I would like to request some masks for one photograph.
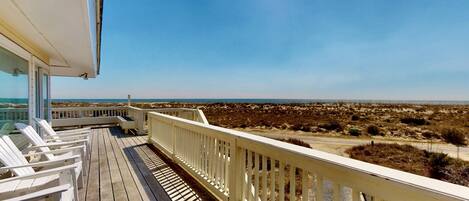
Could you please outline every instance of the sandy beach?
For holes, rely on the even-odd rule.
[[[211,124],[228,128],[247,129],[256,129],[264,132],[273,131],[277,133],[281,132],[300,131],[307,135],[321,136],[374,137],[402,140],[424,140],[441,141],[441,133],[448,128],[456,128],[467,134],[469,130],[469,105],[392,104],[350,103],[322,103],[300,104],[273,104],[235,103],[212,103],[208,104],[200,103],[159,103],[144,102],[131,105],[142,108],[198,108],[202,110]],[[127,105],[125,103],[67,103],[53,102],[54,107],[101,106]],[[368,133],[368,127],[377,127],[376,132]]]

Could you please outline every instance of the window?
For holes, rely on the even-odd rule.
[[[1,47],[0,48],[0,135],[9,134],[14,128],[14,123],[19,122],[28,123],[28,114],[28,61]]]
[[[49,105],[50,103],[48,93],[49,95],[49,77],[48,75],[44,73],[43,75],[42,86],[42,93],[43,101],[43,118],[48,121],[49,121]]]

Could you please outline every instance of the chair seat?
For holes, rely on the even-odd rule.
[[[22,194],[46,188],[51,185],[53,185],[53,182],[58,182],[59,176],[58,174],[54,174],[56,175],[52,175],[33,179],[17,180],[0,184],[0,199],[6,199],[7,194]]]
[[[66,153],[61,155],[57,155],[56,158],[56,160],[58,160],[72,157],[73,155],[73,153],[72,152],[68,152]],[[78,178],[82,170],[82,166],[84,165],[80,165],[76,168],[75,169],[76,177]],[[82,160],[80,163],[83,164]]]

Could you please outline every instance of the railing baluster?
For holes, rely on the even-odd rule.
[[[224,159],[225,155],[225,142],[223,141],[221,141],[220,154],[220,160],[219,158],[220,164],[220,179],[219,177],[220,183],[220,187],[223,192],[225,188],[225,173],[224,175],[225,165],[226,163]]]
[[[324,184],[323,186],[324,182],[323,177],[321,175],[317,174],[316,177],[316,200],[321,201],[325,200],[324,199]]]
[[[270,185],[270,193],[271,193],[270,197],[271,201],[275,201],[276,193],[276,163],[275,159],[271,158],[270,159],[270,168],[271,166],[270,172],[270,176],[271,180]]]
[[[352,188],[352,200],[355,201],[361,201],[361,192],[356,189]]]
[[[335,182],[333,182],[333,200],[336,201],[340,201],[341,197],[341,185],[339,183]]]
[[[245,200],[247,196],[245,195],[248,195],[247,190],[247,183],[246,179],[247,175],[246,166],[246,151],[245,149],[241,149],[240,162],[240,177],[242,177],[242,195],[241,197],[243,201]],[[230,189],[230,193],[232,192]]]
[[[207,176],[207,144],[206,140],[207,136],[203,135],[205,136],[202,136],[202,144],[203,148],[202,159],[201,163],[202,161],[203,171],[204,176]]]
[[[262,157],[262,200],[267,200],[267,171],[268,173],[267,166],[267,158],[264,154]]]
[[[216,184],[217,182],[219,189],[221,186],[221,165],[222,167],[221,160],[221,147],[223,142],[217,139],[216,154]]]
[[[308,193],[309,189],[308,187],[309,181],[309,175],[307,170],[303,169],[302,170],[302,176],[301,174],[302,182],[301,180],[302,186],[302,200],[307,200],[305,201],[309,200],[309,191]]]
[[[295,167],[292,165],[290,165],[289,174],[289,188],[290,200],[292,201],[296,200],[296,167]]]
[[[232,161],[229,159],[236,158],[232,155],[235,154],[236,154],[236,147],[231,148],[232,144],[227,142],[226,141],[225,148],[225,159],[224,157],[225,165],[225,180],[224,178],[225,186],[225,190],[223,191],[228,192],[229,190],[229,183],[230,185],[229,175],[231,170],[230,169],[231,165],[235,165],[233,166],[236,167],[236,164],[232,164]]]
[[[254,194],[254,198],[256,201],[259,197],[259,155],[256,151],[254,157],[255,161],[254,168],[254,188],[255,192]]]
[[[248,201],[249,201],[253,200],[252,189],[252,170],[253,172],[252,167],[253,164],[252,159],[252,153],[249,149],[248,151],[247,158],[248,165],[247,168],[248,172],[247,177],[247,193]]]
[[[210,173],[209,162],[210,154],[209,156],[210,152],[210,146],[209,137],[207,136],[206,135],[204,139],[205,141],[205,155],[204,160],[205,166],[204,164],[205,168],[205,173],[206,177],[210,179]]]
[[[212,182],[216,183],[215,179],[216,173],[216,162],[215,157],[216,157],[215,153],[216,147],[216,140],[215,138],[211,138],[210,141],[210,145],[211,147],[210,152],[211,150],[211,155],[209,163],[211,163],[210,167],[210,173],[211,171],[210,177],[212,181]]]
[[[285,165],[283,161],[280,161],[279,168],[279,199],[280,201],[284,201],[285,199],[285,169]]]
[[[191,158],[191,166],[194,170],[198,167],[196,167],[196,161],[195,163],[196,157],[196,152],[197,154],[196,147],[196,140],[195,133],[191,131],[190,130],[191,141],[189,142],[191,146],[190,152]]]

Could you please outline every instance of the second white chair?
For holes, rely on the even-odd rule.
[[[42,139],[37,133],[32,126],[27,125],[22,123],[16,123],[15,125],[18,130],[28,139],[33,146],[27,148],[25,151],[34,150],[39,150],[42,152],[49,152],[52,150],[57,150],[69,148],[74,148],[79,147],[79,149],[73,149],[75,150],[79,150],[79,154],[86,165],[88,161],[88,155],[86,147],[87,140],[79,140],[63,142],[47,142]],[[51,154],[43,154],[49,160],[55,160],[59,158],[72,156],[76,154],[75,152],[71,151],[64,154],[59,155]],[[82,168],[84,174],[86,175],[86,168]]]

